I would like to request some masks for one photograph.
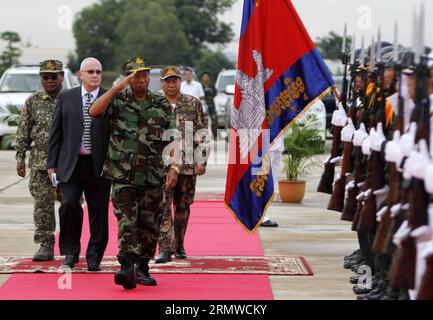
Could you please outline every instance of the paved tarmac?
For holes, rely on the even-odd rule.
[[[269,276],[275,300],[296,300],[355,299],[351,285],[348,280],[353,273],[342,268],[343,257],[357,248],[356,234],[350,230],[350,223],[339,221],[340,213],[325,210],[330,195],[314,192],[323,169],[319,165],[307,178],[307,192],[302,204],[284,204],[280,202],[275,202],[268,208],[268,216],[279,223],[279,228],[259,228],[259,233],[265,255],[304,256],[314,272],[314,276]],[[28,175],[24,178],[17,177],[16,170],[15,151],[0,151],[0,255],[31,255],[37,250],[37,246],[33,243],[33,201],[28,189]],[[218,148],[210,158],[206,175],[198,178],[197,189],[198,196],[213,194],[220,196],[224,193],[227,169],[226,158],[226,149],[223,141],[219,141]],[[6,281],[9,275],[0,275],[0,285]]]

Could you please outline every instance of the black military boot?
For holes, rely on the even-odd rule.
[[[358,284],[358,283],[362,276],[363,277],[365,276],[361,275],[354,275],[356,276],[351,276],[349,280],[350,283],[353,284]]]
[[[127,254],[118,257],[119,261],[121,265],[121,270],[115,273],[115,277],[114,278],[115,282],[117,285],[121,285],[126,289],[131,289],[136,288],[136,275],[134,271],[134,267],[135,263],[133,256],[129,254]]]
[[[360,249],[355,250],[352,254],[345,256],[344,257],[345,262],[346,260],[350,260],[358,256],[362,255]]]
[[[41,245],[41,246],[38,250],[34,255],[32,260],[35,261],[50,261],[54,260],[54,251],[53,247],[49,246]]]
[[[364,262],[362,255],[357,256],[353,257],[355,258],[349,259],[344,260],[343,267],[345,269],[349,269],[354,265],[358,265]]]
[[[175,257],[179,259],[186,259],[187,257],[186,252],[183,245],[177,248],[175,253]]]
[[[161,251],[159,255],[155,261],[155,263],[159,264],[160,263],[166,263],[171,261],[171,253],[168,251]]]
[[[149,264],[149,259],[140,259],[138,263],[137,264],[135,271],[137,276],[137,280],[139,284],[146,286],[156,286],[157,284],[156,280],[149,274],[149,267],[148,262]]]

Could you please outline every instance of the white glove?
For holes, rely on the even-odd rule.
[[[419,141],[418,147],[419,151],[413,149],[404,165],[403,175],[406,180],[412,177],[417,178],[424,181],[425,171],[430,162],[431,162],[429,156],[428,149],[426,141],[423,139]]]
[[[414,148],[415,138],[417,128],[417,124],[413,121],[410,125],[408,132],[407,132],[401,136],[400,143],[401,150],[404,156],[407,157],[409,156],[411,152]]]
[[[361,147],[364,140],[364,139],[368,137],[368,132],[367,134],[366,129],[364,123],[361,123],[359,129],[355,131],[353,139],[353,142],[354,146]]]
[[[347,125],[342,129],[341,134],[341,141],[346,142],[352,142],[353,136],[353,135],[356,130],[355,126],[354,126],[351,118],[348,118],[347,123]]]
[[[433,163],[430,163],[427,167],[425,171],[425,175],[424,184],[425,189],[428,193],[433,194]]]
[[[399,244],[400,246],[401,241],[406,235],[410,234],[411,229],[410,228],[406,219],[401,225],[400,227],[394,235],[393,238],[393,243],[398,246]]]
[[[360,202],[366,199],[366,197],[365,192],[361,192],[356,196],[356,200],[359,202]]]
[[[370,135],[366,138],[364,140],[362,146],[362,153],[367,156],[371,154],[371,137],[375,134],[375,130],[376,129],[372,128],[370,130]]]
[[[373,192],[373,193],[375,196],[376,201],[376,205],[378,206],[384,201],[385,201],[389,192],[389,188],[386,184],[386,186]]]
[[[387,140],[386,139],[386,138],[383,131],[383,127],[382,123],[378,123],[376,132],[371,138],[371,149],[377,152],[379,152],[381,151],[382,143]]]
[[[330,163],[335,164],[341,161],[343,157],[342,156],[338,156],[334,158],[333,158],[329,161]]]
[[[363,189],[365,185],[365,181],[361,181],[363,182],[359,182],[357,185],[357,186],[359,189]]]
[[[426,140],[423,139],[418,142],[419,151],[413,154],[415,158],[412,161],[414,165],[414,166],[411,171],[412,171],[412,176],[416,178],[421,180],[425,180],[425,178],[426,168],[430,165],[431,161]]]
[[[433,231],[429,226],[424,225],[424,226],[419,227],[411,232],[411,236],[415,238],[417,242],[424,242],[428,241],[432,239]]]
[[[341,103],[339,103],[337,108],[338,109],[333,112],[332,119],[331,121],[332,125],[339,127],[344,127],[346,124],[348,119],[345,111]]]
[[[401,203],[398,203],[394,205],[391,208],[391,217],[393,218],[397,215],[400,210],[402,206]]]
[[[350,182],[346,184],[345,189],[346,191],[353,190],[351,189],[355,188],[355,183],[353,180],[351,181]]]
[[[386,143],[385,150],[385,160],[388,162],[392,162],[396,164],[398,168],[399,167],[403,158],[404,157],[399,143],[400,139],[400,133],[399,131],[395,131],[393,135],[393,140]]]
[[[376,213],[376,218],[377,222],[380,222],[387,211],[388,207],[389,206],[385,206],[383,207],[377,212]]]
[[[57,186],[58,182],[56,177],[56,173],[52,173],[51,178],[52,186],[55,187]]]
[[[364,192],[366,198],[370,197],[370,196],[372,193],[372,189],[370,188],[368,189]]]

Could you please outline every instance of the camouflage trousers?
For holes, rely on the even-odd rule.
[[[140,186],[113,182],[111,196],[114,209],[114,213],[118,221],[118,247],[119,249],[118,258],[127,254],[131,254],[137,259],[152,259],[155,255],[157,242],[159,234],[159,227],[163,211],[163,186]]]
[[[197,175],[184,175],[180,174],[177,183],[173,190],[164,190],[165,198],[164,212],[160,226],[160,231],[158,243],[160,252],[163,251],[175,252],[176,248],[183,246],[190,214],[190,206],[193,202],[195,193],[196,179]],[[171,204],[173,204],[174,212],[174,220],[172,217],[172,209]]]
[[[54,234],[56,226],[53,193],[53,188],[46,170],[36,170],[32,169],[30,173],[29,189],[31,194],[34,199],[34,222],[35,226],[34,239],[35,243],[50,247],[54,247],[55,238]]]

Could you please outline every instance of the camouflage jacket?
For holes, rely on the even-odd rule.
[[[110,118],[110,139],[107,156],[104,163],[102,176],[115,181],[138,185],[163,185],[166,168],[162,154],[164,149],[170,141],[163,141],[164,130],[175,128],[174,114],[171,107],[164,97],[156,95],[149,91],[146,101],[137,101],[131,91],[127,90],[114,97],[107,110],[106,116]]]
[[[195,174],[195,164],[198,162],[206,165],[206,162],[201,161],[197,161],[197,154],[195,154],[200,142],[202,147],[206,146],[202,143],[206,140],[201,133],[208,129],[208,122],[202,108],[200,100],[190,95],[181,94],[177,101],[175,109],[176,123],[177,129],[181,132],[182,136],[181,153],[182,151],[182,163],[180,164],[180,174],[191,175]],[[207,153],[202,152],[202,160],[207,160],[209,153],[209,149]]]
[[[55,99],[46,93],[44,92],[37,92],[33,94],[26,100],[24,109],[22,111],[16,135],[16,161],[21,164],[25,163],[26,150],[31,150],[30,154],[29,165],[30,168],[38,170],[46,170],[48,141],[49,135],[55,103]]]

